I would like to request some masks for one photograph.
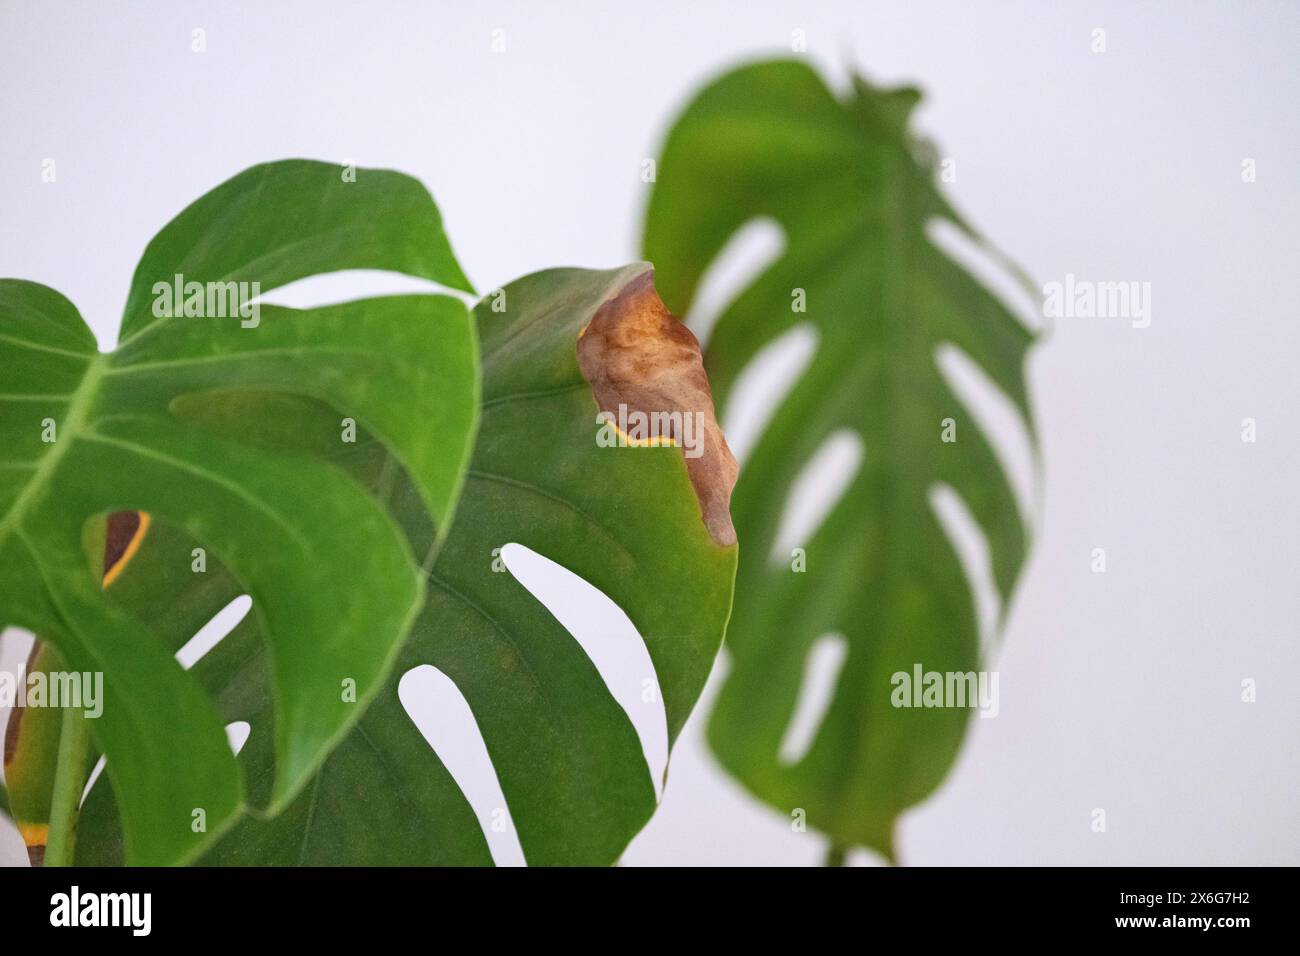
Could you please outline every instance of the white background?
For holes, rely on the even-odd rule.
[[[1297,296],[1300,8],[1287,4],[798,3],[4,4],[0,18],[0,274],[42,281],[68,294],[109,348],[134,264],[150,236],[185,204],[242,168],[267,159],[301,156],[404,169],[431,187],[465,268],[480,290],[550,265],[613,266],[636,257],[646,190],[639,173],[683,100],[707,78],[745,58],[789,54],[792,30],[805,29],[811,57],[839,87],[850,63],[879,81],[914,81],[928,92],[917,122],[958,165],[951,195],[972,220],[1040,282],[1079,278],[1152,283],[1152,326],[1136,330],[1123,320],[1061,320],[1030,362],[1046,472],[1037,544],[1001,649],[1001,715],[977,721],[948,784],[900,825],[900,856],[907,863],[1300,864],[1300,538]],[[703,747],[698,710],[676,751],[663,808],[626,854],[627,864],[817,863],[825,848],[726,780]],[[618,628],[597,600],[570,606],[587,645]],[[0,832],[0,861],[24,859],[15,833]],[[363,277],[330,285],[330,298],[369,290]],[[1258,420],[1258,442],[1241,442],[1244,417]],[[1090,572],[1095,547],[1107,549],[1107,573]],[[1242,679],[1257,681],[1258,702],[1240,701]],[[1095,807],[1107,810],[1107,833],[1090,830]],[[1256,160],[1258,181],[1242,183],[1241,161]],[[57,161],[57,183],[40,181],[45,158]],[[12,640],[0,666],[16,668],[22,655]],[[1106,53],[1091,53],[1094,28],[1106,30]],[[191,51],[193,29],[206,30],[206,53]],[[492,30],[505,29],[506,51],[491,52]],[[493,850],[507,863],[518,851],[497,839]]]

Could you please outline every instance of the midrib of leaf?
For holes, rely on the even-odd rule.
[[[78,433],[83,427],[96,397],[103,377],[107,371],[109,355],[97,352],[89,360],[81,381],[71,397],[61,436],[57,433],[50,449],[42,456],[33,473],[11,505],[0,525],[0,546],[17,529],[32,505],[36,502]]]
[[[914,356],[914,362],[886,363],[879,390],[882,414],[877,417],[879,447],[890,449],[889,459],[905,465],[882,469],[877,477],[883,489],[875,511],[881,528],[881,570],[874,589],[883,594],[897,594],[899,581],[906,581],[906,563],[891,542],[906,541],[905,529],[912,494],[903,477],[925,473],[914,466],[919,443],[900,430],[899,417],[888,410],[906,407],[901,401],[915,385],[904,379],[905,370],[924,365],[930,338],[928,327],[916,320],[911,292],[918,243],[926,242],[909,225],[913,202],[906,158],[891,151],[885,154],[882,189],[885,237],[882,289],[885,305],[881,315],[881,346],[885,354]],[[851,757],[844,762],[849,767],[868,766],[866,752],[873,742],[869,734],[857,734]],[[895,631],[895,608],[886,602],[886,616],[876,620],[879,633]],[[834,777],[835,790],[850,794],[856,785],[852,773]],[[881,645],[877,641],[860,641],[860,652],[878,658]],[[836,797],[833,804],[841,809],[851,806],[851,801]],[[896,852],[891,837],[889,847],[882,849],[891,860]],[[895,773],[902,769],[896,762]]]
[[[915,332],[905,317],[910,314],[907,277],[910,273],[912,245],[908,240],[905,204],[906,175],[900,175],[900,164],[893,154],[887,152],[887,226],[889,239],[886,259],[895,266],[885,270],[886,305],[882,318],[885,354],[896,354],[896,343],[900,335],[907,336],[909,347]],[[900,489],[899,474],[916,474],[911,468],[891,468],[884,469],[885,494],[881,496],[890,502],[890,507],[877,509],[882,531],[882,572],[879,588],[882,593],[893,594],[901,563],[888,543],[898,539],[897,525],[907,510],[897,505],[905,495]],[[899,441],[896,416],[886,413],[881,416],[881,446],[891,448],[890,454],[909,461],[913,443]],[[895,403],[897,394],[906,394],[907,384],[897,380],[905,363],[889,361],[885,364],[883,410],[903,407]],[[870,735],[859,733],[854,742],[852,760],[846,764],[853,768],[867,766],[865,751],[872,742]],[[839,795],[851,792],[854,785],[853,774],[842,774],[835,778],[839,785],[835,805],[841,807],[851,806]],[[880,642],[860,641],[864,651],[874,658],[879,656]],[[891,832],[886,856],[893,861],[896,852]],[[879,622],[887,632],[893,625],[888,620]],[[895,612],[887,603],[891,618]]]

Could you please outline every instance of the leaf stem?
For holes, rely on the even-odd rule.
[[[51,803],[49,839],[44,859],[45,866],[71,866],[73,862],[79,809],[86,781],[86,767],[89,744],[89,725],[83,709],[75,706],[65,708],[62,719]]]

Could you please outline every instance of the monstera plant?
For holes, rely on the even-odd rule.
[[[994,584],[1006,609],[1026,555],[1027,527],[997,456],[935,363],[940,346],[961,350],[1012,403],[1033,436],[1023,365],[1033,336],[1002,302],[933,243],[930,230],[936,220],[984,245],[936,188],[935,151],[908,129],[918,91],[876,88],[858,76],[841,98],[803,61],[776,61],[742,67],[709,84],[687,107],[668,134],[645,224],[644,255],[656,263],[659,288],[667,305],[680,315],[691,313],[705,273],[732,237],[753,220],[775,222],[785,241],[774,262],[723,309],[706,344],[706,368],[724,415],[731,414],[737,379],[759,352],[799,326],[816,334],[813,357],[774,413],[742,469],[732,512],[743,546],[728,644],[732,664],[709,724],[709,740],[720,761],[755,795],[830,837],[832,862],[859,845],[895,858],[894,823],[900,814],[936,789],[954,762],[971,709],[894,707],[892,677],[922,664],[928,672],[969,673],[982,666],[974,601],[955,551],[929,502],[932,489],[945,486],[961,498],[987,542]],[[790,553],[774,553],[779,527],[803,469],[834,437],[855,434],[864,450],[856,473],[792,560]],[[805,664],[816,641],[837,635],[847,647],[828,707],[805,754],[785,760],[780,747],[796,709]]]
[[[133,279],[116,351],[102,354],[71,302],[44,285],[0,280],[0,621],[37,634],[29,674],[102,673],[102,711],[23,706],[7,726],[1,809],[16,821],[34,859],[51,864],[491,864],[482,820],[398,699],[402,676],[430,664],[456,684],[477,722],[528,863],[612,864],[655,809],[656,791],[635,729],[581,646],[500,560],[512,541],[548,557],[606,593],[636,625],[654,668],[671,746],[700,694],[726,630],[731,664],[708,727],[712,750],[749,791],[829,837],[831,863],[864,846],[895,860],[895,820],[937,788],[954,762],[971,709],[896,707],[892,678],[914,669],[965,674],[984,664],[972,587],[932,500],[936,487],[956,495],[983,536],[1003,618],[1027,553],[1028,529],[997,454],[935,361],[940,348],[963,352],[1034,430],[1023,368],[1033,337],[1000,299],[944,253],[931,236],[936,221],[988,248],[936,188],[935,151],[909,130],[917,91],[877,89],[860,77],[839,97],[802,61],[744,66],[704,88],[670,130],[649,207],[642,262],[611,271],[549,270],[516,280],[476,304],[425,188],[401,174],[294,160],[252,168],[189,206],[150,243]],[[728,414],[752,360],[797,327],[814,333],[815,351],[750,453],[731,503],[738,470],[714,417],[712,386]],[[694,315],[703,279],[728,242],[754,219],[776,223],[785,236],[779,256],[720,313],[702,358],[695,336],[667,310]],[[447,290],[296,310],[263,303],[261,294],[311,274],[377,268],[429,280]],[[856,473],[792,558],[778,550],[780,529],[810,461],[847,433],[864,448]],[[847,647],[828,706],[804,753],[782,752],[814,646],[831,635]],[[187,670],[173,657],[205,623],[242,594],[253,610]],[[658,436],[628,431],[637,416],[667,423]],[[250,729],[236,756],[225,733],[237,721]]]
[[[611,864],[655,809],[655,789],[636,731],[580,645],[499,562],[500,548],[514,541],[547,556],[603,590],[636,625],[655,669],[671,743],[700,693],[728,622],[737,549],[727,509],[736,467],[717,427],[696,341],[661,305],[646,263],[610,271],[550,270],[512,282],[471,311],[464,298],[474,292],[454,257],[432,197],[417,181],[397,173],[291,160],[250,168],[190,205],[148,245],[131,285],[116,350],[103,354],[73,304],[49,287],[18,280],[0,280],[0,621],[37,635],[30,673],[103,675],[101,712],[24,706],[10,715],[0,807],[16,821],[34,860],[51,864],[304,863],[491,863],[482,827],[468,801],[398,701],[397,683],[409,669],[432,664],[454,682],[472,708],[529,863]],[[349,269],[381,269],[433,281],[451,293],[391,296],[298,310],[263,303],[260,295],[306,276]],[[656,441],[601,442],[602,424],[627,411],[702,424],[697,454],[687,457],[684,432]],[[205,622],[242,593],[253,608],[232,632],[187,670],[173,656]],[[251,728],[237,757],[225,729],[239,720]],[[85,794],[90,770],[102,754],[106,769]]]

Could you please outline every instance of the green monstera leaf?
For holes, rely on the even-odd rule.
[[[604,447],[596,415],[613,388],[628,405],[638,403],[637,385],[622,376],[621,356],[654,383],[656,407],[692,406],[714,422],[695,342],[676,342],[682,328],[658,305],[645,264],[612,271],[550,270],[518,280],[484,300],[475,313],[483,349],[483,392],[478,439],[452,532],[428,567],[429,596],[385,688],[297,800],[276,819],[245,818],[202,861],[211,864],[492,864],[482,822],[398,699],[399,681],[410,669],[431,664],[454,682],[474,714],[529,864],[605,865],[614,862],[655,809],[655,790],[637,732],[582,648],[545,606],[495,560],[504,545],[516,542],[544,555],[599,588],[624,610],[640,634],[654,667],[672,743],[704,686],[730,613],[737,550],[725,516],[730,453],[707,440],[696,459],[673,447]],[[219,569],[201,583],[173,570],[191,546],[185,534],[163,528],[141,551],[116,586],[118,597],[180,643],[240,592],[238,583]],[[192,672],[217,698],[224,721],[247,721],[251,731],[239,758],[254,790],[269,785],[271,715],[261,626],[251,614],[194,665]],[[427,522],[382,447],[360,443],[348,454],[347,467],[381,495],[420,551],[431,541]],[[85,803],[79,863],[112,864],[122,860],[111,792],[96,786]],[[296,422],[302,450],[317,455],[339,454],[318,409],[303,403],[281,415]],[[671,355],[657,353],[659,331],[673,340]]]
[[[1005,607],[1026,556],[1027,528],[998,458],[935,362],[941,345],[962,350],[1031,422],[1022,366],[1033,337],[1002,302],[934,245],[926,226],[937,219],[977,240],[938,192],[928,149],[908,132],[909,116],[920,95],[912,89],[881,90],[856,77],[846,96],[838,99],[806,63],[768,62],[739,69],[712,83],[690,104],[668,134],[645,226],[645,255],[656,263],[663,300],[681,315],[691,309],[705,272],[730,238],[751,220],[774,220],[784,232],[784,248],[763,273],[722,310],[706,347],[706,368],[725,410],[738,377],[760,350],[800,324],[816,334],[815,354],[773,415],[744,466],[732,511],[744,548],[737,579],[737,609],[727,642],[733,664],[711,719],[708,738],[723,764],[751,791],[786,814],[798,809],[838,847],[868,846],[892,857],[894,820],[938,787],[955,759],[971,710],[895,707],[897,673],[975,671],[982,663],[972,591],[929,498],[937,485],[956,491],[987,540],[994,582]],[[828,438],[855,433],[863,447],[861,466],[803,547],[807,571],[773,545],[797,479]],[[781,745],[794,716],[806,663],[817,640],[839,634],[847,651],[827,710],[805,754],[782,757]],[[957,441],[944,442],[944,420],[955,422]]]
[[[253,595],[266,650],[274,761],[273,782],[258,793],[258,808],[272,813],[290,802],[360,715],[360,706],[341,699],[340,684],[353,681],[362,703],[378,692],[424,599],[425,583],[409,541],[375,494],[339,467],[285,446],[275,413],[238,415],[248,391],[307,396],[328,405],[336,443],[358,425],[380,440],[409,476],[422,510],[439,534],[446,533],[464,477],[477,418],[479,380],[475,334],[465,303],[449,296],[407,296],[358,301],[300,312],[261,304],[250,297],[311,274],[357,268],[394,270],[469,291],[430,196],[418,182],[394,172],[362,170],[347,182],[336,165],[292,160],[248,169],[189,206],[149,244],[131,285],[118,349],[103,354],[73,305],[52,289],[18,280],[0,280],[0,623],[25,627],[56,646],[72,670],[104,674],[103,711],[90,725],[120,805],[128,862],[165,865],[196,858],[249,802],[216,705],[193,674],[184,673],[161,636],[102,587],[98,572],[106,514],[130,509],[182,530]],[[235,411],[239,429],[210,428],[203,418],[223,406]],[[179,570],[195,577],[188,551]]]

